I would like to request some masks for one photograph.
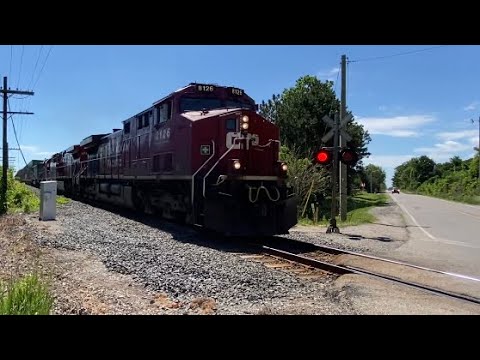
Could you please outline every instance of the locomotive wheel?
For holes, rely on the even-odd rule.
[[[144,191],[140,190],[136,192],[136,195],[134,200],[134,204],[137,211],[148,214],[154,214],[153,209],[150,200],[148,196]]]

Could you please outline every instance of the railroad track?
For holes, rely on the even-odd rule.
[[[402,279],[397,277],[349,265],[339,265],[332,263],[337,255],[349,255],[408,267],[430,272],[473,281],[480,283],[480,279],[455,273],[447,272],[398,261],[378,257],[326,246],[312,244],[280,237],[274,237],[267,240],[267,244],[275,244],[275,248],[264,244],[266,239],[252,243],[248,247],[252,246],[250,253],[236,253],[243,258],[261,262],[267,267],[277,269],[283,269],[305,279],[333,278],[345,274],[358,274],[411,287],[426,292],[478,304],[480,304],[480,298],[464,294],[457,293]],[[40,189],[32,188],[38,193]],[[246,245],[242,239],[241,244]],[[281,248],[277,248],[278,243]]]
[[[473,281],[480,282],[480,279],[472,277],[438,270],[407,263],[349,251],[325,246],[309,244],[288,240],[288,242],[293,243],[298,246],[294,250],[295,252],[271,246],[256,243],[252,245],[257,247],[258,255],[242,255],[243,258],[261,262],[268,267],[282,269],[296,274],[301,277],[315,279],[346,274],[354,274],[366,276],[388,282],[402,285],[417,289],[428,293],[451,298],[477,304],[480,304],[480,298],[465,294],[457,293],[423,284],[402,279],[398,277],[358,267],[347,265],[339,265],[334,263],[334,259],[339,255],[346,254],[369,259],[413,268],[428,272],[441,274]],[[302,247],[308,248],[308,251],[302,251]]]

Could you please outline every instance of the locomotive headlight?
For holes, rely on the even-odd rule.
[[[241,167],[241,163],[237,160],[235,160],[233,165],[234,169],[239,170]]]
[[[246,115],[244,115],[241,120],[242,120],[242,123],[248,123],[249,121],[249,117]]]
[[[281,168],[285,173],[288,169],[288,168],[287,164],[283,163],[281,166]]]
[[[241,124],[241,128],[244,130],[248,130],[249,126],[249,123],[248,122],[244,122]]]

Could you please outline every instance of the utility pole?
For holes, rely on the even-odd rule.
[[[339,188],[340,196],[340,216],[342,221],[345,221],[347,217],[347,165],[343,163],[339,164],[340,170],[340,190]],[[346,55],[342,55],[341,60],[341,98],[340,119],[344,119],[346,115]],[[340,146],[344,149],[346,146],[346,140],[344,136],[340,135]]]
[[[373,181],[372,170],[370,170],[370,193],[373,193],[373,188],[372,190],[373,186]]]
[[[34,95],[34,92],[17,90],[12,90],[8,89],[7,82],[7,78],[6,75],[3,79],[3,87],[1,91],[3,95],[3,157],[2,180],[0,198],[0,214],[7,212],[7,206],[6,202],[8,166],[9,165],[8,158],[9,160],[8,154],[7,127],[7,118],[8,114],[22,114],[29,115],[34,114],[29,112],[9,112],[7,107],[8,107],[8,94],[30,95]]]
[[[479,131],[479,135],[478,133],[479,139],[479,143],[478,147],[474,147],[474,151],[475,149],[478,153],[479,163],[479,170],[478,177],[480,181],[480,115],[478,119]],[[474,125],[474,121],[472,118],[471,120]]]

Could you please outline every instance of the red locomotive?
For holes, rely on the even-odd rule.
[[[191,83],[156,102],[150,107],[123,122],[123,129],[114,129],[112,133],[92,135],[61,153],[57,153],[40,165],[43,170],[28,171],[24,169],[20,172],[26,180],[58,180],[58,190],[70,196],[111,203],[149,213],[159,213],[165,218],[176,219],[234,236],[269,235],[286,233],[297,221],[297,198],[287,183],[287,165],[279,161],[279,128],[258,114],[255,102],[241,89],[216,85]]]

